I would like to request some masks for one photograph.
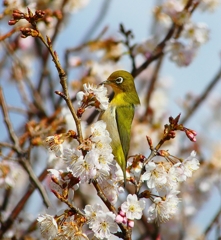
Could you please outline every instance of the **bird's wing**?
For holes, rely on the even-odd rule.
[[[134,115],[134,106],[132,105],[127,105],[125,106],[117,106],[116,109],[116,120],[119,134],[125,158],[126,160],[127,158],[127,157],[130,145],[130,142],[131,126]]]

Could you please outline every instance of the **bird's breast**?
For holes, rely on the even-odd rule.
[[[114,156],[119,155],[118,152],[121,151],[122,151],[121,140],[119,134],[118,127],[116,119],[116,106],[109,106],[107,110],[102,113],[101,114],[100,119],[104,121],[106,124],[106,128],[108,131],[112,140],[112,141],[110,144],[112,148]],[[121,155],[124,153],[122,152],[120,155]]]

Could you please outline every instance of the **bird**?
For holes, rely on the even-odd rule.
[[[115,159],[121,168],[123,172],[124,180],[124,187],[126,183],[126,172],[127,160],[130,144],[131,127],[134,116],[135,105],[141,104],[135,87],[134,80],[133,76],[128,72],[124,70],[119,70],[114,72],[106,80],[99,85],[109,86],[113,88],[114,95],[108,106],[108,108],[100,114],[99,119],[104,121],[106,124],[106,128],[108,131],[112,140],[110,144],[111,145],[113,154]]]

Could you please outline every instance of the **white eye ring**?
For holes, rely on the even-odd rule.
[[[121,84],[123,81],[124,80],[123,77],[119,77],[115,80],[116,84]]]

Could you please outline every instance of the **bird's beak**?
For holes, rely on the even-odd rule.
[[[98,85],[100,86],[101,85],[105,85],[111,83],[107,80],[102,82]]]

